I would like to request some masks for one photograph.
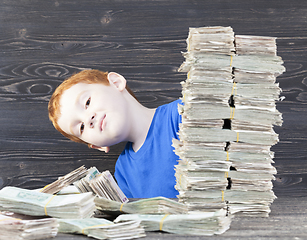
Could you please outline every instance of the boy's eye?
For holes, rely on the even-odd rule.
[[[90,105],[91,99],[92,98],[88,98],[87,102],[86,100],[85,108],[86,108]]]
[[[84,123],[81,123],[80,130],[81,135],[82,134],[84,129]]]

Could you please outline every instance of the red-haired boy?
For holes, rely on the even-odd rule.
[[[56,89],[51,98],[48,105],[49,117],[56,129],[71,140],[87,144],[91,147],[108,152],[110,146],[125,141],[129,142],[117,160],[115,168],[115,177],[119,186],[128,198],[146,198],[160,196],[174,198],[178,193],[175,189],[174,165],[177,165],[178,157],[173,153],[172,138],[178,139],[179,124],[182,117],[178,114],[177,105],[181,103],[179,99],[169,104],[163,105],[155,109],[148,108],[139,103],[132,92],[126,85],[126,79],[118,73],[113,72],[107,73],[96,70],[84,70],[66,80]]]

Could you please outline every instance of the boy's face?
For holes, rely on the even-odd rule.
[[[61,115],[58,121],[58,124],[63,131],[67,133],[75,136],[86,142],[94,145],[100,147],[110,146],[126,140],[127,136],[129,133],[129,127],[127,126],[126,119],[128,111],[126,101],[119,87],[112,83],[108,86],[101,84],[93,84],[79,83],[64,91],[60,101],[61,108],[60,109]]]

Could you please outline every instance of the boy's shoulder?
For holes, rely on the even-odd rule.
[[[174,101],[169,103],[167,103],[162,105],[157,108],[152,122],[161,121],[164,123],[160,123],[167,126],[167,122],[171,122],[169,124],[175,121],[177,124],[177,119],[180,118],[178,108],[178,104],[183,104],[181,99],[178,99]],[[168,121],[166,122],[164,122],[164,121]]]
[[[165,132],[169,132],[169,131],[173,132],[175,130],[179,130],[179,123],[180,125],[182,119],[180,113],[179,115],[178,105],[183,103],[181,99],[178,99],[174,101],[163,105],[158,108],[157,109],[155,116],[153,120],[154,124],[156,124],[160,127],[157,128],[160,132],[163,127]]]
[[[178,104],[181,104],[182,106],[183,103],[181,99],[176,99],[178,100],[172,101],[172,102],[161,105],[159,108],[174,108],[178,106]]]

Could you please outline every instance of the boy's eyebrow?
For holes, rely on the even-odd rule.
[[[76,99],[75,104],[78,104],[81,96],[85,93],[83,92],[86,92],[86,90],[81,92],[77,95]]]

